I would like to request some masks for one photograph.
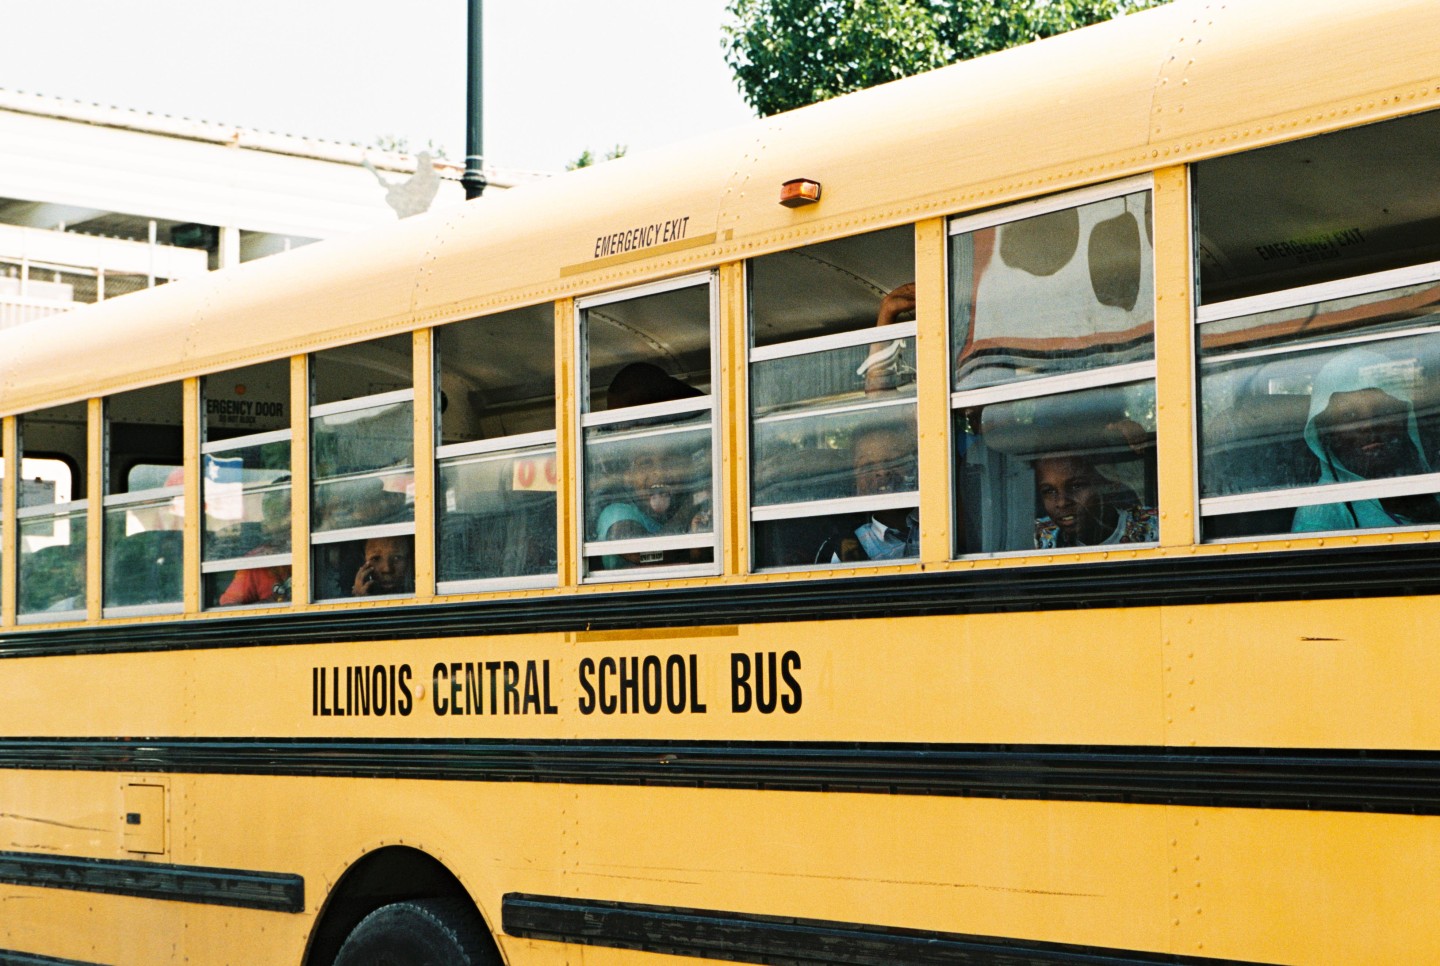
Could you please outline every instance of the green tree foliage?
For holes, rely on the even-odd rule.
[[[766,116],[1132,12],[1167,0],[730,0],[728,11],[733,20],[724,27],[725,56],[748,103]]]
[[[588,148],[582,151],[578,158],[566,164],[566,170],[571,171],[581,168],[592,166],[602,160],[613,160],[625,156],[629,146],[616,144],[611,150],[607,151],[603,159],[597,159]]]

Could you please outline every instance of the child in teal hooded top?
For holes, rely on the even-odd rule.
[[[1318,485],[1427,474],[1433,471],[1423,452],[1410,391],[1400,367],[1392,360],[1368,349],[1351,349],[1331,359],[1315,377],[1304,437],[1319,463]],[[1298,508],[1291,529],[1298,532],[1383,528],[1440,522],[1440,503],[1432,493],[1356,500]]]

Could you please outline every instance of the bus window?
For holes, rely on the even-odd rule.
[[[906,226],[755,258],[749,265],[752,506],[752,566],[760,569],[918,557],[918,484],[916,470],[914,233]]]
[[[85,488],[87,461],[87,405],[82,402],[24,414],[19,421],[21,481],[18,490],[17,520],[19,549],[17,609],[21,621],[79,620],[86,616],[86,562],[87,502]]]
[[[440,444],[437,449],[438,589],[442,594],[503,587],[552,586],[557,582],[554,333],[554,305],[545,304],[439,327],[435,335],[438,375]]]
[[[950,269],[956,498],[956,555],[1154,542],[1159,538],[1155,502],[1154,289],[1149,189],[1132,182],[953,221],[951,228]]]
[[[202,382],[201,429],[203,530],[201,538],[203,601],[205,608],[284,603],[291,599],[291,443],[288,360],[277,360],[206,377]]]
[[[715,290],[712,275],[688,277],[578,302],[585,364],[581,368],[585,572],[595,579],[622,579],[645,567],[644,577],[715,572],[717,536],[711,507],[716,477],[714,439],[716,408],[712,387]]]
[[[107,616],[175,612],[182,602],[184,502],[183,475],[182,384],[172,383],[113,395],[105,401],[107,438],[104,509],[104,605]]]
[[[1440,476],[1433,475],[1440,444],[1440,339],[1440,202],[1433,190],[1431,173],[1440,159],[1440,113],[1410,117],[1199,163],[1196,167],[1196,225],[1201,247],[1201,306],[1197,313],[1200,397],[1202,537],[1212,539],[1268,534],[1430,526],[1440,522]]]
[[[312,481],[311,510],[313,594],[316,600],[413,593],[414,478],[412,337],[405,334],[319,352],[312,355],[311,462]],[[371,556],[402,560],[398,568],[379,568]]]

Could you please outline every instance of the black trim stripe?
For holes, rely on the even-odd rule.
[[[15,852],[0,852],[0,882],[27,887],[52,888],[293,913],[304,910],[304,878],[293,874],[119,860],[54,856]]]
[[[0,966],[98,966],[98,964],[17,951],[0,949]]]
[[[1053,966],[1058,963],[1079,966],[1209,966],[1240,961],[1083,946],[1058,943],[801,918],[511,893],[502,898],[503,931],[511,936],[693,957],[766,964],[847,964],[851,966]]]
[[[919,572],[880,576],[702,585],[662,590],[641,589],[470,602],[287,614],[275,614],[37,631],[16,630],[0,635],[0,657],[166,650],[551,632],[570,632],[860,618],[1305,599],[1440,595],[1440,556],[1431,544],[1405,544],[1298,551],[1193,555],[965,571]]]
[[[24,769],[423,779],[427,780],[713,787],[812,792],[841,792],[1184,805],[1188,806],[1440,815],[1440,753],[1361,750],[1307,750],[1031,745],[945,745],[853,743],[534,740],[193,739],[50,739],[0,739],[0,768]],[[157,867],[143,863],[135,868],[149,872]]]

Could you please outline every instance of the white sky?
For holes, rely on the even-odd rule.
[[[415,150],[432,140],[459,162],[464,153],[466,0],[15,0],[0,0],[4,39],[0,52],[0,87],[285,133],[367,144],[382,134],[405,136]],[[485,157],[500,167],[558,170],[588,147],[599,156],[619,143],[634,153],[707,131],[742,123],[753,115],[736,90],[720,49],[725,0],[485,0]]]

